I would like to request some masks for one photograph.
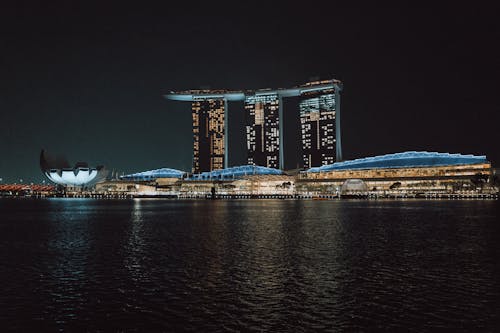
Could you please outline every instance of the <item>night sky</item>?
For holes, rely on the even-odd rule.
[[[469,2],[465,5],[434,5],[429,7],[383,6],[374,2],[369,6],[355,6],[346,0],[339,3],[306,1],[300,5],[250,2],[219,5],[214,0],[203,5],[187,1],[173,7],[166,0],[161,7],[139,2],[132,6],[123,3],[59,2],[48,1],[1,5],[0,12],[0,176],[4,182],[41,182],[43,178],[38,166],[39,151],[44,148],[53,153],[65,153],[71,162],[84,161],[125,172],[131,172],[163,167],[190,170],[192,149],[190,104],[168,101],[161,96],[165,91],[203,88],[247,89],[289,87],[303,83],[312,78],[343,80],[342,105],[342,135],[344,158],[348,159],[411,150],[420,150],[485,155],[496,166],[500,165],[499,134],[500,42],[499,9],[481,2]]]

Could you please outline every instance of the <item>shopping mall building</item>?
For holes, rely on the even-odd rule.
[[[498,193],[498,184],[493,183],[493,169],[485,156],[410,151],[402,153],[384,155],[334,163],[291,174],[278,169],[252,165],[241,166],[193,174],[171,169],[162,169],[122,176],[120,181],[98,184],[98,190],[105,191],[119,188],[123,191],[136,192],[147,191],[151,194],[196,198],[214,195],[221,198],[229,197],[307,197],[370,196],[384,197],[399,196],[415,197],[420,196],[461,194],[465,195],[492,194]]]
[[[393,193],[401,193],[412,195],[431,193],[457,193],[495,191],[491,186],[492,170],[490,162],[483,156],[428,152],[409,151],[407,152],[370,157],[335,163],[324,166],[312,168],[300,173],[295,184],[297,193],[340,193],[344,190],[369,194],[387,195]],[[344,186],[348,180],[357,180],[357,186],[351,189]]]

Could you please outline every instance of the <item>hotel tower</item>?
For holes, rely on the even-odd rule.
[[[305,91],[301,93],[299,102],[303,164],[304,168],[316,167],[318,166],[332,164],[338,159],[336,153],[336,100],[337,102],[335,87],[322,90]]]
[[[276,93],[255,93],[257,94],[245,96],[245,109],[248,164],[268,167],[273,168],[279,168],[280,139],[279,134],[279,128],[280,120],[279,113],[280,99]]]
[[[224,168],[225,152],[225,105],[224,100],[218,99],[205,99],[192,102],[193,138],[193,161],[192,172],[196,173]]]
[[[296,116],[296,114],[284,115],[291,111],[283,109],[283,98],[298,97],[300,114],[302,154],[304,169],[333,163],[342,160],[340,129],[340,93],[343,84],[337,79],[311,82],[291,88],[236,91],[222,90],[193,90],[174,92],[164,95],[167,99],[192,102],[193,138],[193,159],[192,172],[197,173],[225,168],[229,167],[228,101],[243,101],[244,105],[246,132],[247,164],[284,169],[284,135],[283,121],[284,117]]]

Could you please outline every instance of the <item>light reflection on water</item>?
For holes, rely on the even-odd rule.
[[[500,293],[498,264],[500,232],[498,222],[499,206],[497,201],[317,201],[283,200],[211,201],[153,200],[105,201],[81,199],[57,199],[53,200],[0,200],[0,242],[3,292],[0,301],[2,327],[14,330],[124,330],[132,328],[142,331],[284,330],[288,331],[402,329],[492,330],[497,319]]]
[[[124,263],[133,281],[138,282],[144,277],[143,274],[147,273],[143,266],[142,261],[146,259],[146,254],[144,250],[145,247],[143,234],[144,232],[143,217],[141,207],[141,200],[133,200],[133,207],[131,211],[131,216],[129,229],[130,229],[128,237],[128,243],[126,247],[128,254],[124,259]]]

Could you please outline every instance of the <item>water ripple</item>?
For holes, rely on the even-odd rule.
[[[500,282],[498,263],[500,249],[499,204],[495,201],[304,201],[282,200],[214,201],[137,200],[129,201],[65,200],[0,200],[0,257],[2,268],[2,294],[0,298],[0,324],[3,330],[26,331],[222,331],[290,331],[294,332],[399,330],[410,331],[494,331],[499,318]]]

